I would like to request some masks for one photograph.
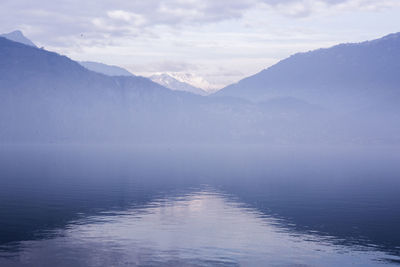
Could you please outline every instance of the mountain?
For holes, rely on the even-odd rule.
[[[32,41],[25,37],[21,31],[17,30],[6,34],[1,34],[0,37],[3,37],[15,42],[18,42],[27,45],[31,46],[36,47],[36,46]]]
[[[207,95],[207,92],[199,88],[193,86],[189,84],[178,80],[171,75],[166,73],[161,73],[163,74],[156,74],[149,77],[152,81],[157,83],[172,90],[183,91],[185,91],[200,95]]]
[[[167,75],[170,76],[180,82],[188,84],[191,86],[202,89],[202,90],[207,92],[208,94],[212,93],[216,91],[216,88],[212,86],[209,82],[202,77],[196,75],[191,73],[173,72],[168,72]]]
[[[170,90],[146,78],[134,76],[109,76],[88,70],[76,62],[62,55],[0,38],[0,113],[0,143],[148,143],[193,143],[204,142],[208,143],[241,142],[258,142],[297,139],[298,132],[290,128],[294,119],[300,122],[304,116],[309,117],[309,111],[291,110],[290,115],[275,108],[274,116],[270,117],[271,111],[264,113],[264,106],[247,101],[228,97],[212,98],[199,96],[186,92]]]
[[[262,101],[277,97],[292,97],[316,104],[339,110],[355,110],[364,108],[396,99],[398,104],[400,99],[400,33],[395,33],[376,40],[350,44],[342,44],[329,48],[296,54],[253,76],[244,79],[217,92],[214,96],[225,96],[245,98],[254,101]]]
[[[133,76],[133,74],[126,70],[122,68],[117,66],[107,65],[102,63],[87,61],[82,61],[78,63],[80,64],[84,67],[90,70],[110,76]],[[0,35],[0,37],[3,37],[15,42],[17,42],[30,46],[37,47],[32,41],[25,37],[21,31],[17,30],[12,32],[5,34]]]
[[[195,95],[183,92],[174,92],[153,82],[146,78],[134,76],[108,76],[88,70],[76,62],[62,55],[8,40],[0,37],[0,105],[0,143],[21,142],[33,143],[40,142],[124,142],[162,141],[178,129],[179,118],[189,121],[192,111],[181,112],[195,100]]]
[[[109,76],[89,70],[67,57],[35,47],[29,46],[0,37],[0,144],[21,143],[120,143],[124,144],[163,143],[220,143],[305,144],[309,145],[322,144],[356,144],[386,143],[391,144],[400,142],[400,123],[398,99],[395,94],[396,88],[392,84],[397,78],[391,79],[393,63],[384,56],[383,60],[392,65],[380,64],[387,69],[375,75],[388,75],[385,80],[381,77],[371,77],[376,80],[389,82],[380,84],[380,90],[364,90],[365,95],[370,97],[370,104],[352,111],[337,108],[345,103],[357,103],[358,98],[354,98],[357,87],[329,105],[328,93],[335,96],[332,91],[322,92],[317,88],[308,91],[301,87],[288,88],[277,94],[255,100],[257,90],[244,92],[255,92],[252,100],[234,96],[204,97],[187,92],[170,90],[144,77],[132,76]],[[359,58],[355,49],[352,53],[345,54],[347,58]],[[332,77],[321,71],[320,76]],[[309,64],[303,68],[313,69]],[[360,82],[354,78],[355,86]],[[373,67],[364,65],[365,70]],[[385,51],[381,54],[385,56],[389,52]],[[325,65],[318,61],[313,63]]]
[[[169,73],[169,75],[179,81],[201,89],[208,92],[214,90],[210,83],[202,77],[189,73],[182,73],[176,72],[174,73]]]
[[[89,70],[100,73],[110,76],[134,76],[134,75],[125,69],[120,67],[111,65],[107,65],[102,63],[87,61],[82,61],[78,63]]]

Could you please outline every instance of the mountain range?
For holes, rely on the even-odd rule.
[[[262,101],[278,97],[294,97],[311,103],[325,106],[334,109],[356,110],[381,103],[396,101],[400,101],[400,33],[389,35],[377,40],[351,44],[341,44],[330,48],[320,49],[304,53],[298,53],[250,77],[244,79],[217,92],[214,96],[225,96],[245,98],[254,101]]]
[[[183,82],[182,79],[179,79],[179,76],[167,73],[163,73],[159,74],[156,74],[149,77],[151,80],[163,86],[172,90],[185,91],[200,95],[207,95],[208,93],[204,90],[200,88],[196,87],[192,85],[187,82]]]
[[[13,41],[17,42],[30,46],[37,47],[32,41],[25,37],[21,31],[17,30],[12,32],[4,34],[1,34],[0,37],[3,37]]]
[[[171,73],[161,73],[159,74],[155,74],[150,77],[149,78],[153,81],[163,86],[172,90],[185,91],[200,95],[206,95],[211,93],[215,91],[207,81],[200,77],[195,76],[191,74]],[[135,75],[123,68],[118,66],[110,65],[98,62],[88,61],[78,61],[78,63],[89,70],[110,76],[133,76]],[[13,41],[35,47],[38,47],[20,31],[18,30],[5,34],[0,35],[1,36]],[[207,91],[200,88],[195,86],[201,86],[207,89]]]
[[[351,143],[396,143],[400,142],[399,84],[400,70],[399,66],[400,48],[399,34],[393,34],[377,40],[355,44],[344,44],[325,49],[296,54],[257,74],[225,88],[208,97],[166,88],[146,78],[132,75],[112,76],[93,71],[62,55],[32,46],[0,37],[0,143],[173,143],[192,142],[221,143],[227,142],[280,144]]]
[[[110,76],[134,76],[132,73],[123,68],[117,66],[104,64],[103,63],[88,61],[79,61],[78,63],[84,67],[92,71],[104,74]]]
[[[199,88],[204,91],[208,94],[210,94],[216,91],[217,89],[212,86],[209,82],[202,77],[191,73],[179,72],[166,72],[168,73],[164,73],[164,74],[169,76],[182,83],[188,84],[189,85],[193,87]]]

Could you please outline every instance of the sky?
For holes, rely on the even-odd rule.
[[[400,0],[164,0],[56,0],[1,0],[0,19],[0,33],[6,33],[18,29],[40,47],[66,55],[75,60],[95,61],[123,67],[137,75],[148,76],[155,73],[167,72],[190,73],[203,77],[211,83],[213,88],[221,88],[260,71],[297,52],[304,52],[341,43],[358,42],[379,38],[388,34],[400,31]]]

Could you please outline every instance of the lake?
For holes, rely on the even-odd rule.
[[[392,266],[400,265],[400,153],[397,147],[314,147],[300,146],[296,147],[247,145],[161,145],[122,146],[4,145],[0,148],[0,266]]]

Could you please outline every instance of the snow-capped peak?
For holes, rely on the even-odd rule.
[[[167,75],[175,79],[180,82],[188,84],[194,87],[199,88],[207,92],[210,92],[215,91],[216,88],[212,86],[209,82],[202,77],[196,75],[191,73],[170,72],[165,72],[167,73],[160,73],[166,75]]]
[[[155,74],[149,77],[151,80],[155,82],[172,90],[185,91],[201,95],[206,95],[207,93],[205,90],[183,81],[183,79],[178,79],[167,73],[162,73],[160,74]]]

